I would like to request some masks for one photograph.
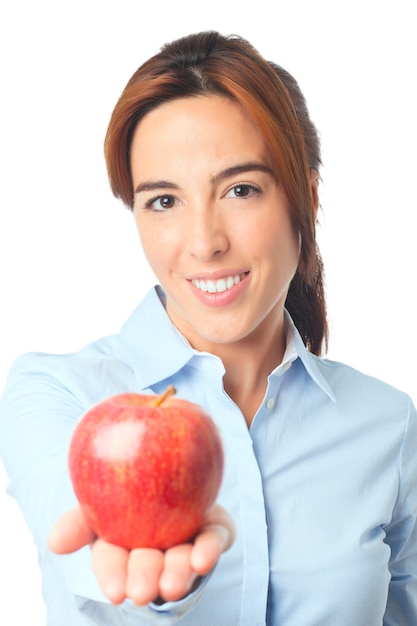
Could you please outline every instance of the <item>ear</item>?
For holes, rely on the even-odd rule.
[[[310,177],[312,194],[313,202],[315,213],[315,219],[317,216],[319,205],[319,195],[318,190],[320,179],[320,174],[316,169],[312,168],[310,170]]]

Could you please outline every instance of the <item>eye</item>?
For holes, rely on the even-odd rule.
[[[253,185],[249,184],[237,184],[232,187],[226,192],[225,197],[238,198],[248,198],[260,192],[259,188]]]
[[[175,197],[170,195],[163,195],[156,197],[152,198],[145,203],[145,208],[150,209],[156,211],[163,211],[169,209],[175,208],[177,202]]]

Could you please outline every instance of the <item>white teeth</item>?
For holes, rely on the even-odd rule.
[[[227,287],[227,285],[226,280],[222,279],[222,280],[217,281],[217,292],[222,292],[226,291]]]
[[[191,282],[199,289],[204,292],[215,293],[220,293],[232,288],[235,285],[239,283],[241,279],[240,275],[231,276],[217,280],[209,280],[195,279]]]

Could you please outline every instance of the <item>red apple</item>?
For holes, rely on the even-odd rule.
[[[162,396],[128,393],[114,396],[103,401],[87,412],[78,424],[73,434],[69,452],[69,467],[75,493],[91,527],[98,536],[111,543],[130,549],[145,547],[164,549],[185,542],[194,536],[214,503],[220,487],[223,470],[223,450],[217,427],[206,412],[199,405],[171,396],[176,390],[171,386]]]

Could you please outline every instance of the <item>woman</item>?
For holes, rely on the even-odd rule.
[[[145,624],[224,625],[395,626],[417,623],[417,414],[408,396],[349,367],[319,358],[327,336],[322,267],[315,236],[320,162],[319,141],[298,85],[285,70],[263,59],[246,41],[209,32],[187,37],[168,45],[136,71],[114,108],[104,147],[112,190],[133,212],[144,251],[160,285],[151,291],[116,336],[101,339],[73,356],[25,355],[14,364],[1,406],[1,454],[10,477],[10,492],[16,497],[38,543],[49,624]],[[76,505],[66,466],[69,440],[78,418],[100,399],[124,391],[159,393],[172,383],[180,396],[204,406],[220,427],[227,463],[219,500],[193,544],[179,545],[163,553],[153,550],[126,551],[96,538]],[[30,432],[30,445],[22,445],[22,432]]]

